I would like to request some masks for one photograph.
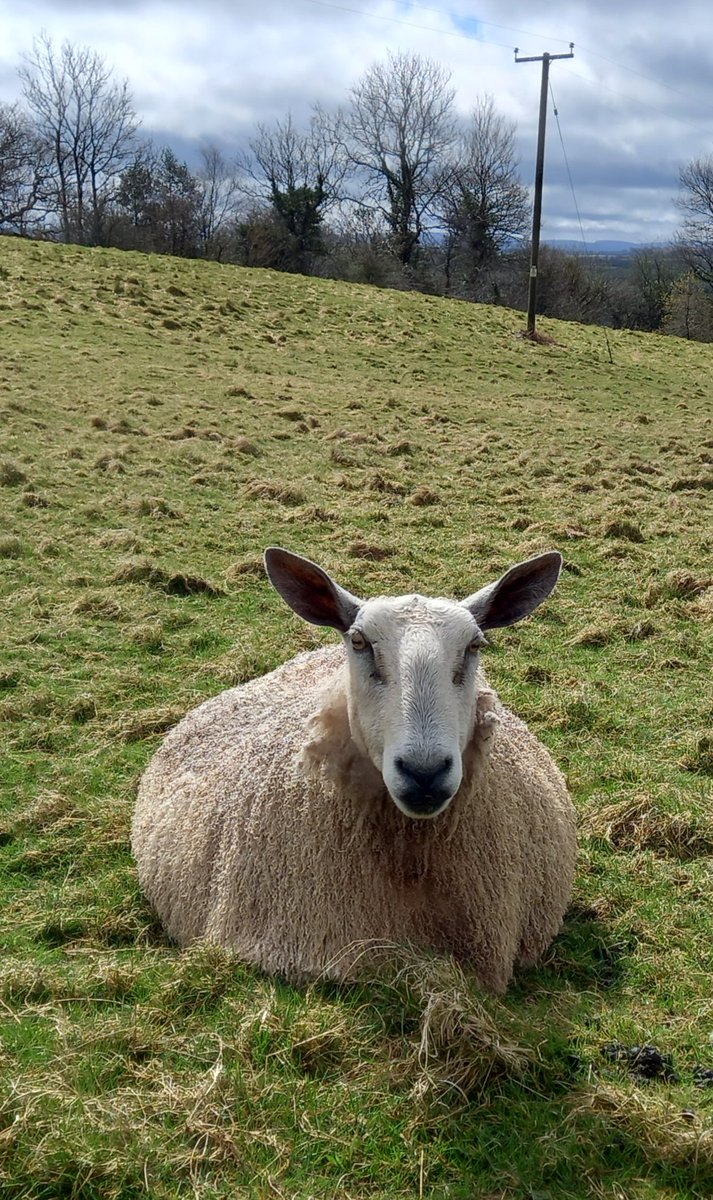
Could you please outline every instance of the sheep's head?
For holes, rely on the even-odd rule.
[[[397,807],[410,818],[430,818],[444,811],[459,788],[463,773],[463,753],[471,737],[476,713],[479,655],[488,629],[510,625],[530,614],[553,590],[561,570],[562,556],[554,551],[518,564],[497,580],[460,602],[410,595],[362,600],[345,590],[314,562],[274,546],[266,551],[265,562],[269,580],[291,608],[309,622],[338,629],[346,646],[350,674],[349,719],[353,738],[376,767]]]

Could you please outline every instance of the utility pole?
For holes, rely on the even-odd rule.
[[[570,53],[553,55],[546,53],[540,56],[518,57],[519,49],[515,48],[515,63],[542,62],[542,68],[535,181],[529,281],[527,321],[527,336],[534,337],[536,330],[536,305],[543,181],[548,82],[550,62],[559,59],[573,58],[574,43],[570,43]]]

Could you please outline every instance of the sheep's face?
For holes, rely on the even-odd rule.
[[[512,624],[533,611],[552,591],[561,569],[562,557],[553,551],[512,567],[504,576],[459,603],[413,595],[362,601],[342,588],[315,564],[285,550],[270,548],[265,555],[267,571],[272,583],[295,612],[315,624],[331,626],[341,633],[346,646],[350,671],[349,714],[352,737],[380,772],[390,795],[401,812],[415,819],[431,818],[444,811],[458,790],[463,776],[463,753],[472,733],[476,709],[479,652],[487,629]]]
[[[414,596],[369,600],[359,608],[352,626],[343,635],[348,655],[350,678],[349,709],[352,734],[382,775],[388,791],[398,808],[412,818],[429,818],[445,810],[462,782],[462,756],[471,735],[476,711],[478,654],[485,640],[472,614],[460,604]]]

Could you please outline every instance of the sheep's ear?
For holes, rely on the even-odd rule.
[[[265,567],[269,580],[288,605],[300,616],[312,624],[332,627],[344,633],[351,627],[362,602],[333,581],[329,575],[317,565],[308,559],[278,547],[270,547],[264,552]]]
[[[498,580],[486,586],[462,602],[475,618],[481,630],[512,625],[533,612],[550,594],[556,585],[562,566],[562,554],[552,551],[515,565]]]

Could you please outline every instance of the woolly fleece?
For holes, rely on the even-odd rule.
[[[243,959],[291,979],[348,976],[368,951],[368,941],[407,943],[448,951],[469,965],[484,988],[503,993],[516,965],[534,965],[557,933],[570,895],[576,852],[574,811],[561,774],[544,747],[481,680],[474,732],[465,753],[463,782],[447,811],[429,821],[416,821],[402,814],[387,793],[379,773],[351,739],[347,714],[345,650],[337,645],[300,655],[272,673],[220,694],[192,711],[170,732],[142,778],[132,829],[132,844],[142,886],[170,936],[182,945],[204,938],[233,949]]]

